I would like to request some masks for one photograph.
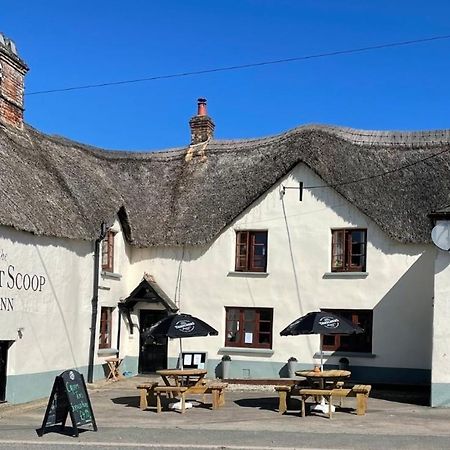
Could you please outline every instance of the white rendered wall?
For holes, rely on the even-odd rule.
[[[450,252],[446,252],[441,250],[437,250],[436,261],[435,287],[434,310],[434,322],[433,353],[432,384],[445,383],[447,393],[450,382],[450,329],[448,325],[450,316]]]
[[[91,309],[93,266],[93,245],[89,242],[35,236],[6,227],[0,227],[0,271],[5,271],[0,284],[0,298],[14,298],[14,312],[0,310],[0,340],[14,340],[8,352],[8,375],[16,375],[40,373],[71,368],[86,367],[88,362],[89,332]],[[46,283],[35,290],[23,286],[24,275],[41,277]],[[13,283],[11,276],[15,277],[19,273],[19,284]]]
[[[296,317],[321,308],[346,309],[373,309],[373,358],[352,358],[353,365],[430,369],[431,363],[432,313],[434,248],[430,245],[403,245],[393,241],[371,220],[330,188],[304,189],[302,203],[296,190],[287,190],[285,196],[280,196],[280,185],[297,186],[300,180],[307,186],[319,186],[325,183],[304,165],[299,165],[284,179],[251,206],[208,247],[133,249],[130,275],[131,285],[137,285],[144,271],[151,273],[161,287],[173,299],[180,300],[181,311],[199,316],[220,331],[217,337],[184,339],[184,349],[208,351],[210,358],[221,358],[217,351],[224,346],[225,306],[274,307],[273,355],[235,355],[233,359],[284,361],[295,355],[301,363],[311,364],[319,347],[319,336],[280,337],[279,332]],[[340,227],[367,227],[367,275],[348,277],[330,273],[331,229]],[[241,273],[234,273],[235,231],[240,230],[268,230],[268,275],[264,277]],[[172,343],[169,349],[169,356],[176,356],[179,343]],[[177,278],[181,269],[181,283],[177,288]],[[329,362],[337,363],[336,357],[331,357]]]

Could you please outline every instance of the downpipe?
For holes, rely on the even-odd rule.
[[[92,308],[90,334],[90,342],[89,353],[88,370],[87,379],[88,383],[93,383],[94,361],[96,337],[96,330],[98,307],[99,276],[100,264],[100,247],[101,241],[106,237],[106,223],[102,221],[99,238],[95,240],[94,249],[94,263],[93,286],[93,294],[91,302]]]

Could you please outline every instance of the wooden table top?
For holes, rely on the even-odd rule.
[[[156,373],[163,376],[181,376],[200,375],[205,375],[207,374],[207,370],[201,369],[164,369],[160,370],[157,370]]]
[[[110,358],[106,358],[105,361],[108,362],[120,362],[124,359],[122,358],[112,357]]]
[[[322,371],[307,370],[303,371],[297,371],[294,373],[298,376],[309,378],[345,378],[350,377],[351,373],[350,371],[342,370],[326,370]]]

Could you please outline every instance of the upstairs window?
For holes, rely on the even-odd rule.
[[[327,351],[363,352],[370,353],[372,352],[372,336],[373,310],[327,310],[324,311],[330,312],[347,319],[363,328],[364,332],[360,334],[344,335],[322,335],[322,350]]]
[[[102,270],[110,272],[114,272],[114,240],[115,234],[112,230],[108,230],[104,239],[102,242]]]
[[[112,332],[111,333],[112,327],[112,317],[113,307],[101,307],[100,323],[100,327],[99,346],[100,349],[111,348]]]
[[[332,261],[331,272],[343,272],[347,271],[352,272],[366,272],[366,259],[367,229],[338,229],[336,230],[332,230]]]
[[[242,272],[266,272],[267,264],[267,231],[238,231],[236,234],[236,254],[235,271]]]
[[[226,307],[226,328],[225,347],[231,347],[272,348],[273,309],[269,308],[250,308]]]

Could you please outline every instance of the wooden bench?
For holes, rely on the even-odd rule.
[[[212,381],[213,380],[205,380],[202,384],[189,387],[186,393],[187,396],[192,395],[203,395],[203,402],[205,402],[205,394],[211,394],[212,398],[212,409],[217,409],[225,404],[225,390],[228,385],[228,383]]]
[[[306,407],[305,402],[310,397],[314,397],[316,400],[323,397],[323,398],[327,399],[329,404],[333,404],[333,398],[340,397],[340,398],[349,397],[356,397],[357,409],[357,415],[364,415],[367,409],[367,401],[371,389],[371,385],[356,385],[352,388],[318,389],[300,389],[299,395],[300,394],[302,404],[301,415],[304,418],[306,414]],[[329,407],[328,416],[331,420],[332,417],[332,409]]]
[[[149,382],[151,383],[146,383],[138,385],[137,387],[140,391],[140,409],[143,410],[147,409],[149,405],[154,403],[154,399],[155,397],[154,393],[154,389],[157,385],[158,387],[158,382]]]
[[[140,409],[143,410],[147,409],[149,405],[154,406],[156,398],[156,402],[157,412],[161,412],[161,395],[164,395],[169,398],[172,398],[176,396],[181,396],[181,412],[185,411],[184,403],[188,395],[200,395],[211,394],[212,398],[212,409],[217,409],[225,404],[225,390],[229,384],[227,383],[210,381],[203,383],[200,385],[188,387],[182,386],[170,386],[160,385],[156,382],[147,383],[138,385],[136,389],[140,389]]]
[[[300,396],[300,390],[304,388],[300,385],[281,385],[275,386],[275,390],[279,396],[279,405],[278,410],[279,414],[283,414],[287,411],[290,400],[292,396]],[[342,389],[344,382],[341,381],[336,383],[336,389]]]
[[[160,413],[162,411],[161,400],[161,395],[164,395],[169,398],[173,398],[175,396],[181,396],[181,410],[180,408],[181,413],[185,413],[185,402],[186,392],[188,389],[188,387],[182,386],[156,386],[153,390],[156,397],[156,403],[157,413]]]
[[[229,383],[217,382],[212,382],[207,384],[207,389],[204,393],[211,393],[212,397],[212,409],[217,409],[225,404],[225,390]]]

